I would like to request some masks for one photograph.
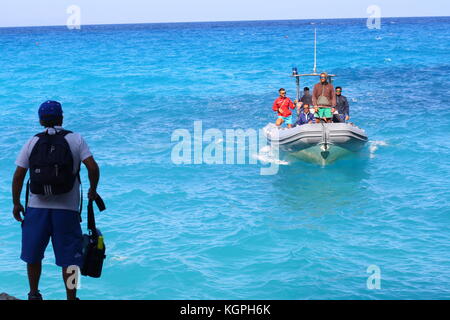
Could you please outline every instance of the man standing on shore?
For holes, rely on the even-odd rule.
[[[40,107],[38,112],[41,125],[45,127],[45,131],[33,137],[25,144],[16,160],[17,165],[12,184],[13,207],[13,215],[16,220],[22,223],[22,246],[21,259],[27,263],[27,267],[30,290],[28,300],[43,300],[38,288],[45,250],[51,238],[57,266],[61,266],[68,300],[76,300],[76,289],[69,286],[68,282],[72,274],[69,267],[82,266],[82,233],[80,223],[80,183],[79,174],[81,161],[87,167],[90,184],[88,198],[94,200],[97,196],[97,189],[100,173],[98,166],[91,153],[85,141],[79,134],[62,129],[63,115],[61,104],[55,101],[46,101]],[[29,168],[30,170],[30,179],[27,189],[26,209],[21,205],[20,198],[24,180]]]

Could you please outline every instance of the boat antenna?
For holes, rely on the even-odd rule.
[[[317,73],[317,37],[316,33],[317,29],[315,27],[314,32],[314,69],[314,73]]]

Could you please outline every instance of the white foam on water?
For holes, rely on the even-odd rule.
[[[271,147],[268,145],[266,146],[264,146],[260,151],[260,153],[267,153],[271,151]]]
[[[269,163],[274,163],[280,165],[289,165],[289,162],[282,160],[275,156],[270,145],[267,145],[260,149],[258,154],[253,154],[252,157],[266,164]]]
[[[127,259],[128,259],[128,257],[122,256],[114,256],[110,259],[117,261],[123,261]]]
[[[267,135],[270,131],[277,130],[278,130],[277,126],[273,123],[269,123],[262,129],[265,134]]]
[[[280,165],[289,165],[289,161],[280,160],[275,154],[272,149],[270,145],[266,145],[260,149],[258,154],[253,154],[252,157],[264,163],[274,163]],[[262,130],[266,136],[270,135],[270,133],[275,134],[278,130],[282,130],[273,123],[268,123]]]
[[[369,141],[370,146],[369,147],[370,154],[370,158],[374,158],[375,157],[375,153],[379,148],[380,147],[388,146],[388,143],[384,141]]]

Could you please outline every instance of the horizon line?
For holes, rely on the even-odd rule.
[[[321,18],[299,19],[266,19],[244,20],[230,20],[200,21],[180,21],[158,22],[141,22],[119,23],[107,23],[85,24],[81,24],[81,26],[101,26],[124,25],[134,25],[157,24],[186,24],[209,23],[246,22],[252,22],[275,21],[306,21],[329,20],[339,20],[362,19],[367,19],[367,17],[354,17],[350,18],[349,17],[345,18]],[[24,26],[0,26],[0,28],[28,28],[51,27],[65,27],[68,25],[26,25]],[[393,19],[422,18],[449,18],[450,16],[407,16],[397,17],[393,16],[391,17],[383,17],[380,19]]]

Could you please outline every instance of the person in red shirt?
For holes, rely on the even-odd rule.
[[[274,112],[275,111],[278,112],[278,117],[276,121],[276,126],[281,126],[284,122],[287,124],[288,128],[292,128],[293,122],[293,118],[291,110],[292,109],[296,108],[290,98],[286,97],[286,90],[282,87],[279,91],[280,96],[275,100],[272,108]]]

